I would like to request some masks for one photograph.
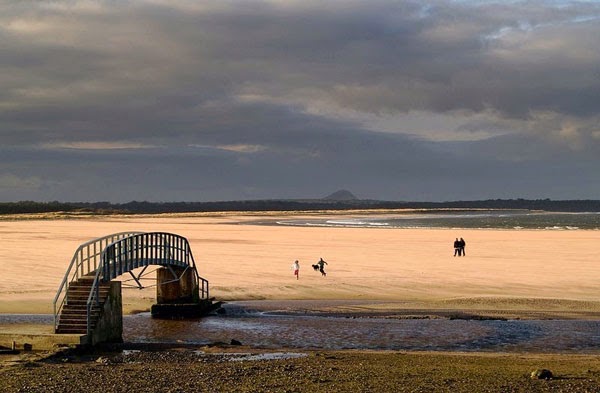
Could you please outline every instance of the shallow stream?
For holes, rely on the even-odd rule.
[[[251,347],[269,348],[324,349],[411,350],[440,351],[537,352],[600,354],[600,321],[574,320],[463,320],[441,319],[402,319],[379,317],[350,317],[315,315],[300,313],[279,312],[275,310],[258,311],[243,304],[225,304],[225,314],[216,314],[193,320],[154,320],[148,312],[124,317],[123,341],[134,343],[180,343],[204,345],[218,343],[230,343],[232,339]],[[0,324],[52,324],[52,315],[0,315]]]
[[[562,320],[463,320],[437,319],[395,319],[380,317],[368,317],[364,318],[280,313],[275,311],[252,311],[242,306],[233,304],[224,306],[226,313],[222,315],[213,315],[194,321],[152,319],[148,312],[124,318],[124,340],[132,342],[175,342],[205,344],[218,342],[229,343],[233,339],[251,347],[274,348],[327,349],[413,350],[456,351],[541,352],[600,353],[600,321]]]

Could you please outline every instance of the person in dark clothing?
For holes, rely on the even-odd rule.
[[[319,271],[321,272],[322,276],[326,276],[326,274],[324,270],[324,265],[328,263],[321,258],[320,259],[317,263],[317,264],[319,267]]]
[[[459,251],[459,255],[466,256],[465,249],[466,244],[465,240],[461,237],[459,243],[460,250]]]
[[[461,256],[460,242],[458,238],[456,238],[454,242],[454,257],[459,256]]]

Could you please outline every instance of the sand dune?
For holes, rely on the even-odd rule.
[[[50,313],[52,299],[76,248],[82,243],[112,233],[129,230],[174,232],[189,239],[201,275],[210,281],[211,295],[221,300],[266,299],[373,299],[373,308],[432,308],[542,310],[570,313],[586,312],[587,317],[600,311],[599,258],[600,231],[481,230],[325,228],[287,227],[238,224],[265,216],[237,214],[176,216],[90,217],[71,219],[37,219],[0,221],[0,240],[2,247],[0,258],[0,313]],[[155,288],[123,290],[126,311],[145,310],[154,301]],[[467,240],[467,257],[453,257],[452,242],[456,236]],[[311,267],[322,256],[327,262],[327,277],[323,277]],[[290,265],[297,259],[301,262],[300,279],[295,281]]]

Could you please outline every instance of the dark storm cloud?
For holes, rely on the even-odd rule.
[[[514,176],[520,165],[529,165],[519,173],[539,172],[537,183],[510,179],[518,195],[544,196],[544,189],[563,196],[545,180],[544,165],[565,166],[561,171],[587,183],[581,195],[593,195],[599,191],[588,183],[600,152],[600,50],[596,42],[600,32],[600,6],[597,2],[353,1],[152,1],[22,1],[0,3],[0,138],[3,150],[0,171],[0,198],[31,198],[131,200],[135,199],[169,200],[283,196],[315,196],[315,187],[350,188],[366,197],[436,199],[467,198],[471,195],[487,196],[476,188],[488,183],[489,197],[512,188],[486,182],[488,177]],[[455,128],[424,119],[420,126],[408,130],[402,116],[416,112],[446,116],[462,124]],[[368,123],[374,117],[397,116],[398,127],[386,127],[387,135]],[[468,173],[473,186],[460,188],[451,180],[450,167]],[[481,141],[443,142],[439,140],[483,132],[496,137]],[[107,173],[115,187],[94,190],[95,183]],[[134,172],[139,185],[132,185],[122,173]],[[164,174],[163,184],[155,180],[158,173]],[[169,170],[183,176],[168,177]]]
[[[583,3],[565,7],[553,7],[544,2],[527,2],[509,5],[432,2],[425,8],[422,2],[332,2],[320,7],[318,3],[203,2],[204,6],[185,2],[172,5],[140,2],[62,3],[25,3],[29,6],[5,5],[3,40],[8,48],[2,62],[9,92],[14,92],[3,101],[15,110],[18,121],[55,121],[55,117],[90,119],[86,110],[100,106],[98,121],[104,121],[112,109],[117,119],[126,110],[142,122],[149,117],[135,111],[165,109],[165,119],[176,106],[182,116],[197,119],[195,107],[217,99],[225,108],[231,98],[246,91],[275,99],[291,98],[296,92],[312,90],[302,96],[325,95],[336,104],[362,111],[408,111],[497,110],[505,116],[525,117],[532,111],[552,111],[580,116],[596,115],[600,106],[598,65],[600,52],[594,38],[600,34],[600,6]]]

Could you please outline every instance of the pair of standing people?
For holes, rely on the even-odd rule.
[[[463,238],[458,239],[457,237],[454,243],[454,256],[466,256],[465,251],[466,242],[465,242]]]

